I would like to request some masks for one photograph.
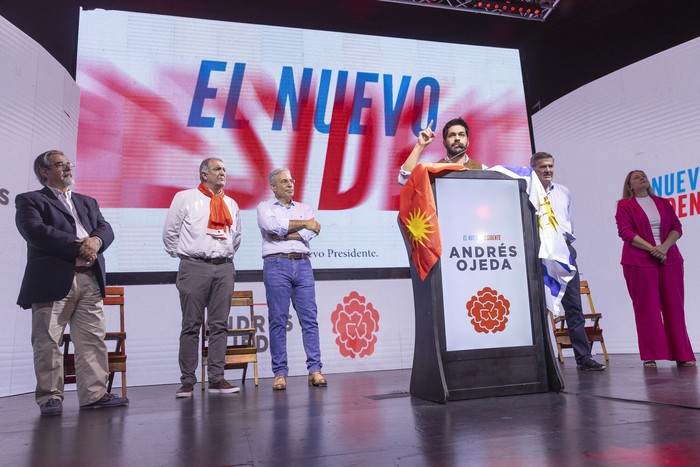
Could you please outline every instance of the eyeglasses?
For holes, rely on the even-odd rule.
[[[53,168],[57,168],[60,170],[64,170],[67,168],[73,168],[77,167],[73,163],[69,162],[57,162],[52,165]]]

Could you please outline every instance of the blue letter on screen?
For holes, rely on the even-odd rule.
[[[410,76],[403,76],[399,88],[395,104],[393,104],[393,80],[392,75],[384,74],[384,92],[385,132],[386,136],[395,136],[403,108],[404,107],[408,88],[411,78]]]
[[[426,125],[431,120],[437,122],[439,95],[440,87],[436,79],[428,77],[419,80],[416,85],[413,113],[416,116],[412,124],[413,133],[417,137],[422,129],[422,122],[425,121]],[[430,88],[430,92],[428,110],[428,118],[422,118],[424,97],[427,88]]]
[[[327,69],[323,69],[321,75],[316,107],[314,124],[317,131],[327,135],[330,131],[330,123],[325,123],[325,115],[327,111],[332,71]],[[348,72],[344,70],[339,70],[336,87],[334,100],[331,106],[331,119],[333,114],[333,110],[336,105],[341,106],[344,102],[348,76]]]
[[[294,84],[294,76],[292,67],[284,66],[282,71],[272,126],[272,130],[277,131],[281,131],[284,118],[284,112],[288,100],[289,102],[293,130],[296,131],[298,127],[300,105],[305,105],[308,101],[313,70],[310,68],[304,68],[298,98]]]
[[[357,72],[357,74],[352,114],[349,130],[349,134],[365,134],[365,125],[361,125],[361,116],[363,108],[369,108],[372,102],[371,98],[364,98],[365,84],[369,82],[378,82],[380,76],[376,73]]]
[[[245,70],[245,63],[239,63],[235,63],[230,85],[228,97],[222,125],[222,128],[242,128],[245,121],[236,118],[237,109]]]
[[[214,128],[215,117],[206,117],[202,116],[202,112],[205,99],[212,99],[216,97],[217,89],[207,87],[209,81],[210,75],[212,71],[226,71],[226,62],[202,60],[190,111],[187,127],[203,127]]]

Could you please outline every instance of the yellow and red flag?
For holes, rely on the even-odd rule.
[[[411,245],[411,258],[422,280],[424,280],[441,255],[442,251],[441,239],[437,219],[436,207],[430,181],[430,174],[436,175],[446,172],[467,170],[464,166],[457,164],[431,163],[421,163],[414,168],[409,179],[400,192],[400,201],[399,218],[405,234]]]

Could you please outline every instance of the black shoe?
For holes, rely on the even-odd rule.
[[[40,411],[41,415],[49,416],[62,415],[62,402],[60,399],[52,398],[45,403],[40,405]]]
[[[577,364],[577,370],[582,371],[602,371],[606,369],[606,366],[597,362],[589,356],[584,358],[581,362]]]
[[[129,406],[129,399],[120,397],[110,393],[106,393],[102,398],[91,404],[79,407],[82,409],[95,409],[108,408],[122,406]]]

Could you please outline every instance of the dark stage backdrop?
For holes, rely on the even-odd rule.
[[[328,2],[324,0],[267,0],[227,2],[216,0],[154,0],[146,2],[139,0],[3,0],[0,4],[0,14],[36,40],[64,65],[70,73],[75,74],[79,7],[135,11],[240,22],[295,27],[489,46],[519,48],[522,52],[528,109],[543,107],[580,86],[642,59],[699,36],[700,32],[700,3],[695,0],[563,0],[544,23],[370,0]],[[446,61],[459,60],[436,48],[415,60]]]

